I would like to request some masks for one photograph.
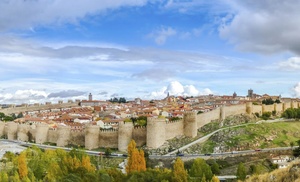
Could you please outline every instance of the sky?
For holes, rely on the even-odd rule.
[[[138,97],[142,99],[163,99],[167,94],[176,95],[194,96],[210,94],[219,95],[231,95],[235,92],[241,96],[247,96],[247,89],[252,89],[258,94],[280,95],[284,97],[300,97],[300,41],[300,1],[296,0],[217,0],[211,1],[199,0],[49,0],[1,0],[0,8],[0,104],[42,103],[48,101],[54,102],[88,98],[88,94],[92,93],[94,100],[105,100],[115,97],[124,97],[129,100]]]

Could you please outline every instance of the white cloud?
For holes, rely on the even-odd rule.
[[[274,0],[270,1],[254,0],[238,0],[234,1],[228,1],[234,10],[230,12],[234,14],[233,18],[226,19],[221,25],[219,30],[220,32],[220,36],[236,45],[237,48],[244,51],[249,51],[267,54],[289,51],[300,54],[300,45],[299,41],[300,37],[299,30],[300,32],[300,15],[299,13],[300,1],[288,1]]]
[[[288,59],[288,60],[280,62],[279,64],[279,68],[286,71],[295,71],[300,70],[300,57],[292,57]]]
[[[23,28],[31,30],[33,29],[32,27],[39,25],[51,24],[72,23],[76,23],[87,16],[103,12],[110,9],[116,9],[125,6],[142,6],[146,4],[148,0],[100,0],[78,0],[74,1],[70,0],[53,0],[49,1],[37,0],[31,1],[8,0],[0,1],[0,30],[12,29],[19,28]]]
[[[161,45],[165,44],[165,43],[169,37],[171,37],[177,34],[176,30],[171,27],[162,27],[158,30],[157,30],[147,36],[154,38],[154,39],[156,43],[156,44]]]
[[[30,103],[39,102],[46,99],[48,94],[44,91],[38,90],[28,89],[30,90],[18,90],[14,93],[12,93],[0,94],[0,102],[3,103],[27,103],[32,102]]]
[[[204,95],[213,94],[213,93],[210,89],[206,88],[202,91],[200,91],[192,85],[187,85],[183,86],[180,82],[176,81],[171,81],[168,86],[165,86],[163,87],[158,91],[151,92],[149,96],[147,97],[151,98],[160,99],[165,98],[169,93],[169,95],[180,96],[193,96]]]
[[[293,90],[294,94],[294,96],[299,98],[300,96],[300,82],[299,82],[294,86]]]

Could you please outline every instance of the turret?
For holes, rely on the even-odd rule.
[[[58,135],[57,146],[61,147],[68,146],[66,145],[70,144],[70,136],[71,128],[68,126],[63,126],[59,125],[57,131],[58,131]]]
[[[247,102],[246,105],[246,113],[250,115],[253,113],[253,106],[252,102]]]
[[[10,140],[16,140],[17,138],[17,136],[18,124],[14,122],[8,122],[7,125],[7,138]]]
[[[184,115],[184,135],[188,137],[192,137],[192,138],[197,136],[197,126],[196,117],[196,113],[192,112],[186,112]]]
[[[45,124],[37,124],[36,126],[36,130],[35,141],[37,143],[41,143],[39,144],[47,142],[48,136],[49,125]]]
[[[86,130],[85,137],[85,148],[89,150],[96,148],[100,147],[99,146],[99,136],[100,126],[94,125],[90,125],[86,127],[85,132]]]
[[[119,126],[118,139],[118,150],[121,151],[127,151],[128,144],[129,144],[132,139],[133,133],[133,129],[134,127],[132,122],[119,122]]]
[[[17,139],[21,141],[28,141],[29,139],[29,138],[28,134],[30,130],[30,126],[26,124],[21,124],[19,125],[18,126]]]
[[[147,120],[147,130],[146,143],[148,148],[157,148],[164,144],[166,136],[165,131],[166,123],[164,118],[159,119],[150,117],[148,117]]]

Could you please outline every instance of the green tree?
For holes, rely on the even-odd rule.
[[[247,176],[246,171],[246,169],[243,163],[239,163],[236,174],[237,178],[238,179],[244,181],[246,178],[246,174]]]
[[[23,117],[23,113],[21,111],[17,116],[17,118],[22,118]]]
[[[5,115],[3,112],[0,112],[0,121],[2,121],[4,119]]]
[[[211,167],[212,173],[215,175],[219,175],[220,173],[220,168],[218,164],[219,163],[214,162]]]
[[[173,166],[172,177],[172,181],[175,182],[187,182],[188,180],[188,176],[187,172],[184,167],[183,160],[182,162],[181,158],[177,158],[175,161],[174,165]]]
[[[0,181],[3,182],[8,182],[9,178],[8,179],[8,175],[5,171],[1,171],[0,174]]]
[[[189,172],[189,175],[192,177],[199,177],[197,178],[202,179],[204,175],[205,177],[206,180],[211,180],[213,175],[212,172],[211,168],[210,167],[205,161],[205,160],[201,158],[196,158],[198,159],[195,159]]]

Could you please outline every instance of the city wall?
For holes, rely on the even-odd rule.
[[[138,147],[146,144],[148,148],[157,148],[163,145],[165,141],[180,135],[184,135],[190,137],[195,137],[197,134],[197,130],[213,120],[222,121],[226,116],[249,113],[250,114],[276,111],[278,114],[289,108],[298,108],[300,103],[296,102],[281,103],[272,105],[254,105],[250,102],[246,104],[229,106],[224,106],[205,113],[197,114],[194,112],[186,112],[183,119],[175,121],[168,122],[163,118],[147,118],[147,127],[134,127],[133,123],[129,122],[119,122],[119,130],[101,130],[99,126],[86,126],[85,131],[73,131],[68,127],[60,126],[56,129],[49,129],[49,125],[41,124],[33,125],[19,124],[12,122],[5,123],[0,121],[0,136],[13,140],[30,141],[38,143],[43,143],[48,142],[55,143],[59,146],[66,146],[70,144],[75,145],[84,146],[88,149],[93,149],[101,147],[108,148],[117,148],[121,151],[126,151],[129,143],[133,138],[136,142]]]
[[[246,113],[246,104],[242,104],[240,105],[234,105],[226,107],[224,105],[224,110],[226,118],[228,116],[242,114]]]
[[[65,103],[49,104],[39,104],[29,105],[25,105],[21,107],[16,107],[15,105],[11,105],[11,107],[7,108],[0,109],[0,113],[1,112],[7,115],[14,113],[18,114],[18,113],[22,112],[39,111],[44,110],[57,109],[64,108],[77,107],[79,106],[79,102],[67,102],[69,103]]]
[[[199,114],[196,116],[197,128],[200,128],[205,125],[211,122],[211,121],[220,119],[220,108],[216,108],[216,109],[209,112]]]
[[[100,129],[99,140],[99,147],[108,148],[118,148],[118,131],[116,130],[103,130],[101,131]]]
[[[148,127],[143,126],[145,127],[135,127],[133,130],[133,134],[132,136],[135,141],[137,145],[138,146],[142,146],[146,144],[147,128]]]
[[[165,139],[168,140],[180,135],[183,135],[184,132],[183,128],[184,130],[184,122],[182,118],[181,120],[175,121],[171,121],[167,122],[165,128],[166,126],[165,131]]]

